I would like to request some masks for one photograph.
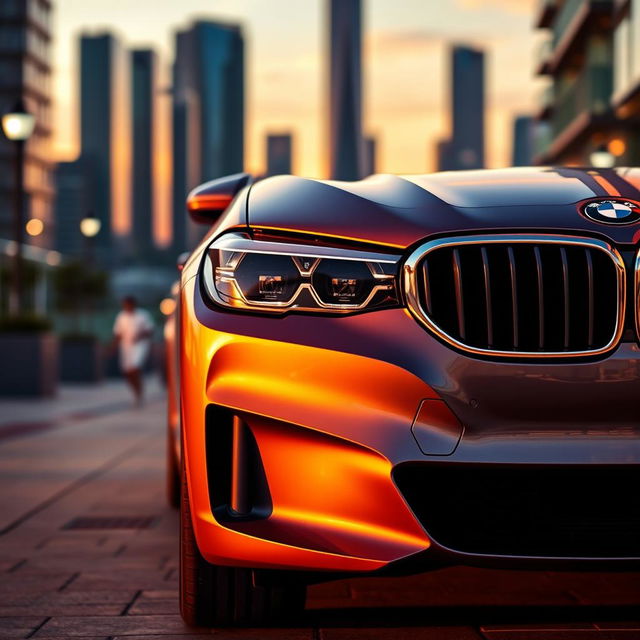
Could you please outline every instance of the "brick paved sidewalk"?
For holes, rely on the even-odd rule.
[[[640,639],[640,576],[636,574],[562,574],[488,571],[476,569],[448,569],[410,578],[349,580],[311,587],[305,615],[285,629],[223,630],[189,629],[180,620],[177,603],[177,514],[164,505],[164,403],[153,402],[143,411],[127,410],[74,421],[45,432],[0,441],[0,611],[0,638],[114,638],[174,640],[212,633],[220,639],[343,640],[363,638],[389,640],[410,635],[412,640],[507,640]]]

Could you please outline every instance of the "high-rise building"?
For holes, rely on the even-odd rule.
[[[132,183],[132,211],[131,238],[128,248],[135,259],[146,259],[152,254],[154,247],[153,224],[155,213],[155,191],[154,186],[156,154],[157,102],[159,95],[159,89],[157,81],[157,59],[154,51],[145,49],[131,51],[131,111],[133,154]]]
[[[174,250],[183,251],[197,240],[201,230],[187,223],[185,200],[188,191],[201,182],[242,171],[244,164],[244,40],[241,27],[237,25],[207,21],[197,21],[190,29],[176,33],[176,54],[173,70],[173,148],[174,168],[173,191],[173,228]]]
[[[375,174],[377,169],[377,142],[375,136],[367,136],[364,140],[364,164],[363,177],[369,176]]]
[[[91,177],[93,199],[90,207],[101,222],[101,230],[95,241],[97,258],[104,263],[115,264],[118,246],[123,235],[129,230],[131,201],[131,146],[129,66],[126,53],[113,35],[106,33],[97,35],[82,35],[80,42],[80,71],[81,157]]]
[[[24,219],[37,218],[44,222],[43,233],[28,240],[33,244],[48,247],[52,245],[54,235],[52,169],[50,148],[51,128],[51,27],[50,15],[52,6],[51,0],[0,0],[0,113],[4,114],[12,109],[21,99],[27,110],[36,117],[35,129],[25,147],[24,186],[26,193]],[[15,146],[0,133],[0,238],[11,238],[13,209]]]
[[[329,146],[330,178],[341,180],[358,180],[364,175],[364,148],[362,132],[362,83],[361,60],[362,53],[361,34],[362,9],[360,0],[329,0],[329,50]]]
[[[615,27],[614,36],[614,80],[612,106],[618,125],[611,130],[607,139],[607,147],[614,155],[618,166],[637,166],[640,161],[640,0],[629,0],[631,1],[614,3],[613,23]]]
[[[452,142],[448,139],[437,141],[436,152],[436,166],[438,171],[449,171],[455,169],[452,151]]]
[[[55,212],[55,249],[66,256],[80,256],[84,249],[84,240],[80,228],[80,223],[83,218],[93,215],[91,194],[92,190],[90,176],[82,160],[79,159],[75,161],[58,163],[54,173],[54,179],[56,195],[54,212]]]
[[[266,164],[267,168],[267,176],[287,174],[291,174],[292,170],[292,134],[268,134],[266,140],[267,160]]]
[[[529,166],[533,163],[534,127],[534,119],[530,116],[519,116],[514,119],[513,124],[512,161],[512,166]]]
[[[444,170],[459,170],[483,168],[485,163],[485,96],[484,51],[466,46],[458,45],[451,49],[451,139],[443,142],[439,150],[439,169]]]

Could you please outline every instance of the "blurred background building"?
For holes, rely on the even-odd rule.
[[[84,218],[93,214],[92,178],[83,160],[79,159],[69,162],[61,162],[57,164],[54,175],[54,180],[56,188],[55,213],[55,245],[58,251],[69,258],[78,258],[82,256],[85,249],[85,238],[81,232],[81,222]]]
[[[26,144],[24,169],[25,203],[24,220],[37,219],[42,223],[32,225],[33,230],[39,232],[29,238],[32,244],[43,247],[51,247],[54,239],[52,164],[51,155],[51,2],[47,0],[0,0],[0,114],[8,113],[21,98],[28,111],[36,116],[36,125],[33,133]],[[13,207],[15,146],[0,134],[0,238],[10,238]]]
[[[129,255],[138,263],[153,259],[155,251],[153,222],[156,214],[156,191],[154,187],[154,180],[157,174],[155,167],[158,152],[157,137],[158,118],[157,107],[160,91],[158,80],[157,57],[152,49],[138,49],[130,52],[131,74],[131,113],[133,154],[132,171],[132,212],[131,237],[127,247]]]
[[[130,223],[131,201],[131,163],[130,70],[126,53],[118,39],[110,33],[102,33],[95,35],[83,34],[80,39],[80,158],[91,181],[89,210],[100,220],[101,228],[95,242],[99,263],[114,266],[123,252],[114,232],[126,232]]]
[[[361,67],[362,47],[361,37],[362,9],[360,0],[329,0],[329,178],[340,180],[358,180],[364,175],[364,149],[362,133],[362,71]]]
[[[451,48],[450,116],[451,120],[451,137],[441,142],[438,148],[438,170],[458,170],[483,168],[485,163],[485,55],[483,51],[468,46],[458,45]]]
[[[376,173],[377,161],[377,139],[373,136],[366,136],[364,140],[364,158],[363,177],[365,177]]]
[[[188,223],[185,208],[185,194],[201,182],[242,171],[244,167],[245,64],[244,59],[244,38],[240,25],[209,21],[197,21],[189,29],[176,33],[175,61],[173,67],[173,164],[173,247],[175,252],[181,252],[192,246],[202,234],[202,229]]]
[[[537,118],[544,126],[536,151],[535,161],[540,164],[598,165],[602,167],[637,163],[639,154],[637,109],[634,105],[634,87],[640,79],[640,4],[635,0],[546,0],[540,3],[535,25],[547,34],[539,52],[537,73],[549,80],[541,96]]]
[[[266,172],[267,176],[286,174],[291,174],[292,170],[292,156],[293,136],[290,132],[285,134],[268,134],[266,138]]]
[[[530,166],[533,162],[535,138],[535,122],[533,116],[516,116],[513,122],[512,145],[512,166]]]

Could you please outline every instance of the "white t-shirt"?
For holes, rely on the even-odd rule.
[[[113,333],[120,338],[120,361],[123,371],[142,368],[149,351],[151,341],[149,336],[141,338],[146,332],[154,330],[153,323],[150,314],[142,309],[135,309],[131,312],[122,311],[116,316]]]

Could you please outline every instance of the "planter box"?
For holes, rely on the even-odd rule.
[[[85,339],[63,338],[60,342],[60,379],[65,382],[79,382],[92,383],[99,382],[103,376],[103,362],[101,346],[97,338]]]
[[[52,396],[56,393],[58,380],[58,342],[56,337],[49,333],[8,333],[0,333],[0,352],[2,359],[2,365],[0,369],[0,396]]]

